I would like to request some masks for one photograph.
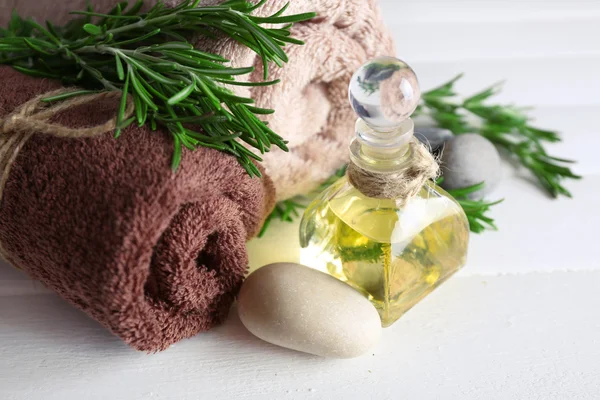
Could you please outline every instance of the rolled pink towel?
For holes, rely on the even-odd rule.
[[[305,42],[304,46],[287,46],[289,61],[283,68],[270,68],[269,79],[281,79],[281,84],[264,87],[234,88],[237,92],[254,98],[259,106],[275,109],[275,113],[266,117],[271,128],[288,141],[289,153],[274,149],[264,156],[264,165],[276,188],[278,201],[309,192],[347,162],[347,147],[354,134],[355,116],[349,105],[347,94],[348,83],[354,71],[369,58],[380,55],[391,55],[395,53],[392,38],[382,21],[377,0],[291,0],[286,13],[316,12],[318,17],[310,21],[293,25],[292,36]],[[253,81],[261,81],[263,72],[261,59],[248,48],[230,39],[216,41],[204,38],[197,42],[197,47],[217,53],[232,61],[235,66],[253,66],[257,69],[252,74],[241,77]],[[267,16],[282,8],[289,0],[271,0],[255,12],[260,15]],[[201,4],[219,4],[221,0],[207,0]],[[171,4],[176,4],[178,0],[171,0]]]
[[[248,88],[238,87],[233,88],[236,92],[254,97],[260,107],[273,108],[276,112],[266,118],[273,130],[289,141],[289,154],[276,148],[264,156],[264,167],[274,183],[279,200],[308,192],[331,175],[347,161],[347,146],[354,133],[355,117],[347,101],[347,86],[353,71],[369,58],[380,55],[394,55],[394,48],[392,40],[381,19],[377,0],[291,0],[287,13],[318,12],[318,17],[308,22],[297,24],[292,28],[292,35],[307,43],[303,46],[288,46],[289,63],[282,68],[270,68],[270,79],[281,79],[281,83],[273,86]],[[0,0],[1,9],[0,24],[6,25],[13,6],[24,16],[33,16],[39,21],[47,19],[64,22],[70,10],[85,8],[86,0],[63,0],[58,7],[55,2],[45,0]],[[256,66],[255,72],[240,78],[255,81],[262,81],[262,60],[248,48],[230,39],[202,39],[197,42],[197,47],[217,53],[232,61],[232,65],[241,67]],[[261,15],[269,15],[283,7],[289,0],[271,0],[255,12]],[[114,6],[115,0],[91,0],[95,8],[101,11],[106,11]],[[202,5],[220,4],[223,0],[203,0]],[[176,5],[179,0],[168,0],[166,5]]]

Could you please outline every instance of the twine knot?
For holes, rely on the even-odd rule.
[[[365,195],[372,198],[387,199],[395,199],[400,200],[403,204],[418,194],[421,189],[429,179],[435,179],[439,174],[439,165],[434,157],[425,146],[413,138],[409,146],[409,152],[410,161],[406,167],[394,172],[370,172],[351,162],[347,172],[350,183]]]
[[[117,115],[102,124],[84,128],[72,128],[61,124],[50,122],[52,118],[64,111],[75,107],[109,98],[119,99],[123,94],[118,91],[109,91],[71,97],[63,101],[49,102],[44,102],[43,99],[73,93],[76,89],[61,88],[38,96],[19,106],[4,118],[0,118],[0,200],[2,199],[4,188],[12,166],[19,152],[30,137],[34,134],[44,134],[64,138],[88,138],[97,136],[115,129],[117,122]],[[130,96],[128,97],[124,120],[134,113],[134,104]]]

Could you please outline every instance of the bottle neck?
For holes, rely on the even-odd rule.
[[[350,157],[352,162],[357,166],[367,171],[374,173],[387,173],[396,172],[406,168],[411,158],[410,143],[412,141],[414,130],[414,124],[411,118],[407,118],[397,127],[390,129],[380,129],[371,127],[362,119],[358,119],[356,123],[356,136],[352,141],[350,145]]]

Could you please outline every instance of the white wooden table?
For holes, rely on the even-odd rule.
[[[472,237],[468,266],[386,331],[380,344],[371,353],[353,360],[326,360],[278,348],[254,339],[241,325],[234,311],[226,325],[178,344],[162,354],[146,355],[129,349],[100,326],[37,283],[2,263],[0,267],[0,400],[161,399],[533,399],[600,399],[600,262],[599,258],[600,198],[600,122],[600,1],[568,0],[382,0],[385,17],[397,36],[399,54],[414,66],[425,89],[442,82],[459,72],[467,73],[458,89],[465,95],[503,78],[509,82],[499,100],[534,105],[540,127],[562,130],[565,142],[552,146],[554,153],[579,160],[576,169],[585,179],[567,184],[575,199],[550,200],[524,177],[506,166],[504,182],[494,195],[507,199],[492,210],[501,230]],[[287,236],[288,258],[295,255],[294,226],[281,226],[275,236]],[[270,258],[264,251],[253,263]]]

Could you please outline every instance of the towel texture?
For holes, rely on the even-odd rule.
[[[289,141],[289,154],[276,148],[264,156],[264,167],[276,186],[277,200],[287,199],[295,195],[308,193],[348,161],[348,146],[353,135],[356,116],[349,105],[347,90],[351,76],[358,67],[370,58],[382,55],[391,55],[395,53],[392,38],[382,21],[377,0],[271,0],[255,12],[262,16],[271,15],[290,1],[286,14],[317,12],[319,16],[311,21],[294,25],[291,35],[306,42],[304,46],[287,46],[289,61],[283,68],[271,67],[269,79],[281,79],[281,84],[264,87],[234,88],[238,93],[254,98],[259,106],[275,109],[275,113],[266,117],[272,129]],[[261,59],[248,48],[231,39],[214,40],[203,38],[197,42],[196,47],[215,52],[231,60],[235,67],[253,66],[257,69],[251,74],[239,78],[254,81],[261,81],[263,72]],[[218,4],[222,0],[204,0],[202,4]],[[179,0],[170,0],[171,5],[177,4]]]
[[[38,22],[42,23],[49,20],[57,25],[61,25],[67,22],[74,17],[68,13],[73,11],[86,9],[87,0],[59,0],[55,1],[43,0],[0,0],[0,27],[6,27],[14,9],[21,17],[32,17]],[[119,0],[91,0],[90,2],[98,12],[108,12]],[[147,1],[148,5],[156,1]],[[132,0],[131,4],[136,2]]]
[[[91,139],[65,139],[35,134],[21,150],[11,170],[0,205],[0,241],[11,263],[42,282],[101,323],[136,349],[152,352],[162,350],[178,340],[208,329],[225,318],[242,282],[248,264],[245,241],[257,232],[274,202],[274,189],[269,179],[251,179],[235,159],[215,150],[201,148],[194,152],[184,151],[181,167],[175,175],[169,168],[173,147],[172,138],[165,132],[130,126],[115,140],[110,133]],[[0,70],[0,118],[28,99],[59,87],[55,82],[27,77],[3,66]],[[117,105],[113,100],[75,108],[61,114],[53,121],[72,127],[96,125],[115,113]]]
[[[305,194],[329,177],[348,160],[347,146],[354,133],[355,116],[350,107],[347,98],[347,86],[354,71],[364,62],[371,57],[394,54],[394,46],[390,35],[382,22],[377,0],[291,0],[286,14],[316,11],[319,16],[311,21],[294,25],[292,32],[293,36],[305,41],[305,46],[290,46],[286,48],[290,61],[284,68],[271,67],[270,79],[280,78],[282,83],[270,87],[234,88],[235,92],[253,97],[259,106],[276,109],[276,113],[266,118],[272,128],[289,142],[290,153],[275,149],[265,155],[263,165],[275,184],[278,200],[289,198],[298,194]],[[64,0],[58,5],[47,1],[21,0],[0,0],[2,11],[0,22],[4,26],[8,18],[10,9],[14,7],[24,15],[36,17],[39,21],[49,19],[64,23],[69,10],[85,8],[86,0]],[[232,40],[223,38],[219,40],[209,39],[198,40],[197,47],[217,53],[232,61],[232,65],[241,67],[256,66],[255,73],[240,78],[255,81],[262,80],[262,66],[260,58],[249,49]],[[255,12],[260,15],[270,15],[285,5],[290,0],[271,0]],[[100,11],[106,11],[114,6],[115,0],[91,0],[92,4]],[[200,4],[207,5],[219,4],[223,0],[203,0]],[[176,5],[180,0],[166,0],[167,5]]]

